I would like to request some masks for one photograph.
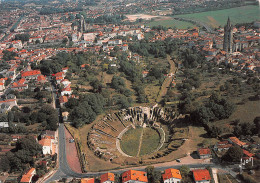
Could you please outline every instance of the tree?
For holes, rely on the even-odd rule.
[[[0,159],[0,169],[2,172],[6,172],[9,171],[10,167],[9,163],[10,165],[10,163],[7,157],[8,156],[2,156]]]
[[[156,171],[154,168],[154,166],[147,166],[145,169],[147,173],[148,182],[151,183],[160,183],[161,181],[161,176],[162,176],[160,171]]]
[[[243,150],[238,146],[233,146],[229,148],[229,149],[222,158],[224,161],[233,162],[240,162],[240,161],[243,156]]]
[[[115,89],[120,89],[121,87],[125,87],[125,82],[124,81],[121,77],[114,75],[111,82],[111,87]]]
[[[9,111],[8,114],[8,122],[13,122],[14,120],[14,112],[13,111]]]
[[[101,92],[102,91],[102,87],[103,87],[101,82],[97,79],[95,79],[91,81],[90,84],[93,88],[93,90],[96,94],[96,92]]]
[[[79,103],[77,99],[73,98],[69,98],[68,102],[66,104],[65,102],[65,107],[71,109],[72,109],[77,106],[78,106]]]
[[[24,44],[24,42],[29,41],[30,35],[28,34],[16,34],[15,36],[15,40],[21,40]]]
[[[259,136],[260,132],[260,117],[256,117],[254,120],[254,122],[256,129],[256,134],[257,132]]]
[[[183,164],[180,168],[181,175],[186,176],[188,176],[189,172],[190,172],[190,168],[188,166],[184,165]]]
[[[209,128],[207,131],[208,135],[213,138],[215,138],[219,136],[222,132],[222,129],[221,128],[214,125],[213,125],[210,127]]]

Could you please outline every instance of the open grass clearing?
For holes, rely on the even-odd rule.
[[[143,128],[138,127],[135,129],[131,128],[124,134],[120,143],[122,151],[131,156],[135,156],[137,155],[140,141],[140,139]]]
[[[260,115],[259,110],[260,112],[260,108],[259,101],[247,101],[245,104],[241,105],[236,105],[236,106],[235,110],[231,116],[227,119],[220,120],[213,123],[212,122],[212,126],[213,124],[217,126],[223,127],[223,130],[224,128],[226,132],[232,132],[233,130],[233,126],[229,124],[237,119],[241,122],[246,122],[253,123],[253,122],[255,118],[256,117]]]
[[[157,131],[151,128],[146,128],[142,129],[144,130],[142,139],[142,143],[141,150],[139,156],[146,155],[144,154],[149,154],[154,151],[156,150],[159,145],[160,141],[160,137]]]

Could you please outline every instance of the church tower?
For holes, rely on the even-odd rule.
[[[227,23],[224,27],[224,37],[223,46],[223,50],[227,52],[232,53],[233,43],[233,30],[232,32],[233,27],[230,22],[230,20],[228,17]]]

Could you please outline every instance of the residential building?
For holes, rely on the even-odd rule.
[[[226,140],[227,141],[221,141],[216,143],[214,147],[215,152],[216,151],[220,151],[218,152],[222,151],[227,150],[233,145],[231,144]]]
[[[52,143],[51,139],[45,138],[47,139],[41,139],[39,142],[40,145],[42,145],[42,150],[44,155],[48,154],[52,154]]]
[[[163,179],[164,183],[180,183],[182,179],[182,177],[180,171],[178,169],[168,168],[170,169],[166,169],[164,174],[162,174]]]
[[[147,173],[142,171],[130,170],[127,171],[122,174],[122,183],[141,183],[148,182],[147,175]]]
[[[114,183],[115,179],[115,177],[113,173],[104,173],[106,174],[102,174],[101,177],[101,182],[99,183]]]
[[[71,91],[70,85],[62,89],[61,94],[62,96],[66,95],[70,96],[72,93],[72,89]]]
[[[193,174],[194,181],[197,183],[210,183],[211,177],[209,171],[206,169],[194,169],[196,170],[192,170]]]
[[[93,178],[81,178],[81,183],[94,183],[95,181],[95,179]]]
[[[241,147],[247,147],[248,145],[244,142],[240,141],[237,137],[231,137],[228,139],[229,143],[230,143],[234,145],[237,145]]]
[[[38,76],[41,75],[41,71],[39,70],[30,70],[32,71],[27,71],[21,72],[21,77],[27,79],[37,79]]]
[[[37,173],[36,172],[35,168],[31,168],[27,173],[23,175],[20,181],[20,183],[31,183],[32,181],[33,176]]]
[[[67,101],[68,103],[68,97],[64,95],[65,96],[60,96],[59,101],[62,108]]]
[[[0,129],[3,128],[8,128],[9,127],[9,123],[7,122],[0,122]]]
[[[197,151],[198,154],[200,159],[212,158],[210,157],[212,157],[211,152],[212,151],[208,148],[199,148]]]

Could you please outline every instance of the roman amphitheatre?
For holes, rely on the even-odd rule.
[[[123,109],[117,112],[111,113],[106,115],[93,125],[90,131],[89,131],[87,140],[88,148],[92,150],[97,157],[113,164],[117,164],[122,166],[127,165],[138,165],[146,162],[159,161],[157,160],[163,161],[159,158],[165,157],[168,160],[173,160],[172,156],[167,157],[169,155],[180,147],[188,137],[188,127],[182,128],[177,128],[181,131],[175,130],[173,121],[177,119],[176,113],[171,108],[161,108],[156,105],[152,107],[132,107],[127,109]]]

